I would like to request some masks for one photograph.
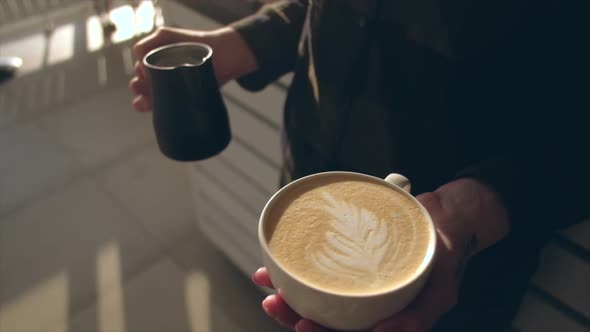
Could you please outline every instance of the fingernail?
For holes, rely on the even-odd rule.
[[[270,302],[271,304],[272,300],[273,302],[272,295],[268,295],[262,302],[262,307],[266,314],[274,318],[276,315],[271,308]]]
[[[256,284],[257,283],[256,279],[258,274],[260,273],[263,268],[260,268],[256,270],[251,276],[252,282],[253,280]]]

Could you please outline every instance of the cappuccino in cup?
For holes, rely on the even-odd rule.
[[[262,212],[259,225],[259,239],[262,249],[262,256],[272,283],[287,303],[300,315],[332,329],[353,331],[371,328],[378,322],[402,310],[417,296],[426,281],[432,266],[436,247],[436,232],[429,214],[423,206],[409,192],[409,180],[398,174],[391,174],[384,180],[364,174],[348,172],[327,172],[308,176],[292,182],[273,195]]]
[[[381,292],[398,287],[413,277],[425,259],[429,245],[429,222],[420,209],[409,197],[381,183],[348,175],[342,175],[302,184],[294,188],[277,203],[269,213],[270,221],[267,225],[268,243],[272,255],[285,269],[304,282],[327,291],[343,294],[367,294]]]

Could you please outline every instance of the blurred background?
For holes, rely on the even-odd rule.
[[[249,275],[261,265],[256,235],[257,217],[268,198],[278,187],[282,106],[291,77],[285,76],[263,91],[252,95],[231,82],[222,88],[234,136],[231,145],[219,156],[203,162],[189,164],[170,161],[163,157],[156,146],[150,115],[131,111],[131,95],[127,87],[135,60],[130,49],[135,41],[159,26],[166,25],[209,30],[253,12],[266,1],[222,0],[95,1],[91,0],[0,0],[0,57],[17,56],[24,61],[15,76],[0,82],[0,332],[93,331],[107,332],[126,331],[281,331],[280,327],[264,315],[259,304],[266,294],[249,282]],[[541,266],[532,282],[514,326],[513,331],[588,331],[590,327],[590,222],[585,222],[558,234],[544,251]]]

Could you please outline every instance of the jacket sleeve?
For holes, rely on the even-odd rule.
[[[457,177],[468,177],[476,179],[491,187],[501,198],[508,212],[512,229],[512,234],[518,237],[528,238],[534,241],[545,240],[555,231],[582,221],[590,216],[590,182],[588,174],[589,164],[583,159],[588,157],[580,154],[581,150],[576,150],[573,145],[569,151],[559,151],[564,145],[557,144],[553,146],[545,145],[546,150],[536,149],[536,157],[528,153],[519,156],[512,154],[485,160],[460,172]]]
[[[255,56],[259,67],[257,71],[238,79],[239,84],[251,91],[261,90],[267,85],[289,71],[293,70],[297,55],[297,48],[307,11],[307,0],[285,0],[263,6],[257,13],[232,24],[245,40]]]
[[[516,70],[509,80],[513,91],[505,104],[511,107],[503,121],[515,124],[510,143],[497,155],[462,170],[456,177],[471,177],[479,180],[495,190],[503,200],[510,216],[513,234],[529,237],[547,237],[554,231],[590,217],[590,143],[588,115],[590,108],[588,85],[590,55],[581,38],[590,26],[570,1],[564,1],[572,6],[559,5],[547,6],[547,15],[539,18],[538,24],[531,24],[531,30],[527,31],[510,51],[517,61]],[[506,135],[499,131],[496,135]],[[546,22],[543,17],[552,19]]]

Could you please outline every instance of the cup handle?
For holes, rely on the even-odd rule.
[[[411,189],[411,184],[409,179],[402,175],[395,173],[390,173],[385,179],[385,181],[390,183],[400,188],[409,193],[410,193]]]

